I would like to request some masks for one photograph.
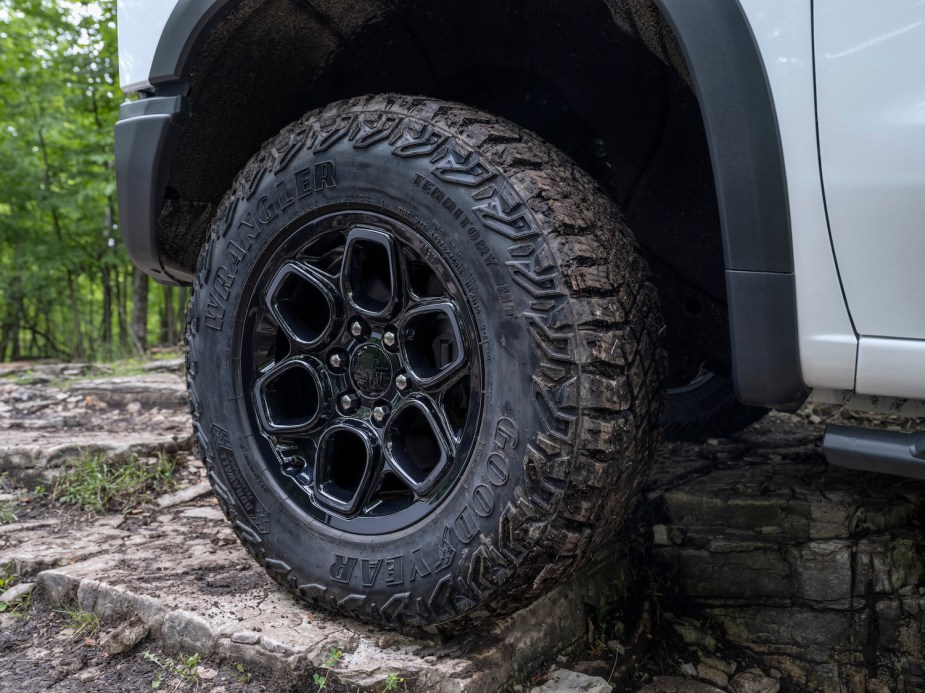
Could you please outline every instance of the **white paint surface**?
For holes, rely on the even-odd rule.
[[[848,304],[859,335],[925,339],[925,272],[922,267],[925,260],[925,3],[920,0],[815,0],[817,90],[821,156],[829,219],[837,258]]]
[[[761,53],[776,109],[781,138],[788,190],[796,283],[800,359],[803,379],[808,386],[841,389],[854,389],[857,342],[840,287],[827,226],[818,161],[813,80],[811,5],[810,0],[740,0]]]
[[[118,0],[117,9],[119,44],[119,77],[123,91],[130,93],[151,85],[148,81],[157,45],[160,39],[169,16],[180,0]]]

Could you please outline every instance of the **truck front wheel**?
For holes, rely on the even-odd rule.
[[[419,98],[382,94],[336,103],[294,122],[263,147],[241,172],[219,209],[200,260],[189,312],[187,378],[196,431],[217,497],[245,547],[279,584],[310,602],[386,625],[407,627],[438,623],[457,630],[491,613],[508,613],[551,589],[609,539],[630,510],[658,440],[665,357],[659,345],[662,323],[646,266],[613,204],[587,176],[558,151],[515,125],[465,106]]]

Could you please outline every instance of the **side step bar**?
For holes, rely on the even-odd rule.
[[[891,474],[925,480],[925,432],[909,433],[875,430],[830,424],[826,429],[823,442],[823,453],[830,464],[861,470]]]

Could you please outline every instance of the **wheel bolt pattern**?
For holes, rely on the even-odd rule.
[[[427,514],[451,486],[441,482],[451,470],[460,475],[475,434],[464,435],[463,423],[476,421],[482,395],[469,383],[480,383],[480,361],[469,361],[478,346],[473,325],[463,319],[465,294],[447,265],[426,263],[433,276],[426,289],[441,292],[420,296],[413,292],[407,257],[423,257],[424,241],[379,229],[362,228],[353,247],[354,227],[348,227],[344,255],[352,258],[350,281],[344,280],[344,265],[319,267],[306,260],[306,276],[319,277],[311,287],[330,305],[344,306],[313,323],[311,309],[298,312],[307,328],[325,336],[310,347],[291,338],[292,326],[282,324],[288,312],[280,309],[266,316],[278,327],[287,347],[281,347],[278,337],[273,344],[274,362],[257,370],[260,378],[279,371],[279,391],[285,392],[285,407],[276,405],[285,415],[298,414],[299,399],[307,396],[301,383],[289,384],[286,367],[294,359],[309,359],[322,382],[314,398],[332,397],[334,401],[323,403],[314,428],[288,436],[264,430],[282,471],[308,492],[302,503],[311,506],[316,517],[350,531],[355,521],[368,521],[360,533],[373,534],[398,529]],[[265,305],[294,305],[298,298],[274,286],[274,303],[263,299]],[[413,441],[427,439],[429,459],[412,460],[407,451],[422,448]],[[324,493],[319,493],[318,464],[322,442],[326,447],[324,470]],[[458,398],[461,383],[466,393],[460,420]],[[403,450],[401,458],[391,455],[393,445]],[[426,372],[415,373],[415,364],[426,364]],[[299,270],[289,253],[284,261]],[[409,487],[396,493],[396,481]],[[305,457],[294,457],[286,451],[294,449]],[[326,431],[342,431],[332,439]],[[428,470],[421,482],[419,469]],[[383,270],[382,258],[390,264]]]

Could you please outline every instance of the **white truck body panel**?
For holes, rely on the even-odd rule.
[[[821,162],[829,222],[845,296],[860,339],[856,384],[858,393],[915,398],[925,397],[925,310],[921,309],[925,286],[922,259],[925,255],[925,3],[909,0],[881,4],[858,0],[816,0],[815,9],[817,95]]]
[[[895,397],[914,399],[922,399],[925,392],[925,345],[918,340],[893,339],[862,336],[860,342],[856,388],[857,393],[873,395],[889,395]]]
[[[119,42],[119,76],[120,84],[124,92],[131,93],[150,86],[149,79],[156,49],[169,17],[180,0],[118,0],[117,7]]]
[[[818,161],[813,74],[812,10],[810,0],[739,0],[750,23],[765,66],[778,119],[788,189],[796,286],[800,360],[803,380],[808,386],[837,389],[854,389],[857,355],[857,339],[844,301],[834,260],[827,222]]]
[[[872,3],[867,0],[817,0],[815,6],[817,88],[820,150],[828,213],[836,256],[847,301],[858,335],[925,340],[925,311],[921,308],[925,293],[925,274],[922,263],[925,256],[925,3],[895,0],[885,3]]]

